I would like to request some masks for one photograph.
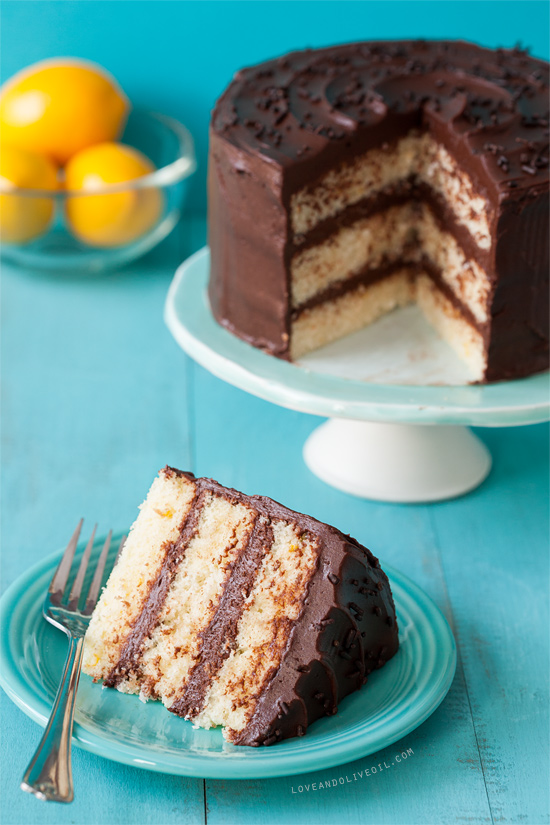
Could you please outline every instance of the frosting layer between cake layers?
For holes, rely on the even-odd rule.
[[[339,531],[267,499],[238,492],[166,467],[155,481],[93,615],[86,638],[83,668],[89,675],[123,691],[161,700],[169,710],[203,727],[224,726],[224,736],[236,744],[259,745],[302,734],[315,719],[336,712],[338,701],[363,685],[371,671],[383,665],[397,650],[397,629],[393,602],[387,578],[370,552]]]
[[[514,377],[545,369],[548,363],[548,66],[520,51],[489,50],[461,42],[359,43],[316,51],[300,52],[239,72],[216,106],[212,120],[209,186],[211,265],[210,300],[217,319],[238,335],[280,357],[295,358],[368,323],[395,307],[416,300],[432,323],[470,365],[477,381]]]

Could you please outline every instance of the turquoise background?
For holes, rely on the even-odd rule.
[[[114,74],[134,104],[175,116],[189,127],[197,142],[199,170],[192,182],[188,207],[199,212],[206,209],[205,185],[209,112],[237,69],[295,49],[363,39],[424,38],[468,39],[489,46],[512,46],[519,42],[537,56],[549,59],[549,4],[545,2],[453,0],[387,0],[380,2],[317,0],[247,0],[241,2],[209,0],[144,0],[140,2],[85,0],[59,0],[52,2],[28,0],[2,0],[1,82],[18,70],[35,61],[61,55],[77,56],[99,62]]]
[[[102,531],[127,529],[157,470],[168,463],[252,493],[268,495],[349,532],[420,585],[444,612],[458,641],[458,671],[448,696],[432,717],[398,744],[380,751],[375,761],[391,763],[398,750],[412,748],[414,755],[404,763],[364,781],[319,793],[295,793],[304,783],[337,779],[374,764],[369,760],[300,777],[244,781],[204,780],[149,773],[75,749],[72,757],[77,797],[71,806],[47,805],[19,791],[20,778],[39,740],[40,729],[0,691],[2,726],[0,822],[4,825],[254,825],[456,825],[473,824],[548,825],[548,630],[549,426],[476,430],[493,454],[494,468],[484,485],[463,498],[431,505],[395,505],[359,500],[328,487],[308,471],[301,458],[301,447],[320,419],[275,406],[225,384],[184,356],[161,320],[165,296],[177,265],[206,242],[204,187],[209,109],[237,67],[293,48],[370,37],[465,37],[490,45],[524,43],[538,56],[549,57],[547,2],[79,2],[5,2],[1,4],[0,54],[2,79],[35,60],[58,55],[77,55],[101,62],[116,75],[136,104],[177,116],[190,127],[198,143],[200,171],[193,179],[193,206],[200,215],[187,218],[158,249],[127,268],[103,278],[51,277],[3,265],[1,341],[2,415],[2,589],[65,542],[82,514]]]

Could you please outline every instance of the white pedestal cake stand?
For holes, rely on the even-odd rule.
[[[424,321],[414,306],[394,312],[369,327],[293,364],[267,355],[230,334],[213,319],[206,291],[209,274],[209,250],[205,247],[182,264],[175,275],[165,304],[165,321],[176,340],[191,357],[216,376],[252,394],[287,408],[330,418],[313,432],[304,445],[304,458],[309,468],[327,483],[354,495],[376,500],[407,503],[435,501],[455,497],[478,486],[490,471],[491,457],[486,447],[465,425],[493,427],[530,424],[549,420],[550,404],[548,374],[485,386],[469,384],[469,371]]]

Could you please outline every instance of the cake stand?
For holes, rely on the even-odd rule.
[[[473,489],[483,481],[492,466],[489,451],[467,426],[491,427],[523,425],[543,422],[549,419],[550,403],[548,373],[516,381],[484,385],[468,384],[472,376],[447,345],[437,337],[414,306],[395,311],[366,329],[306,357],[296,364],[275,359],[230,334],[213,319],[207,296],[210,260],[208,248],[201,249],[179,267],[168,293],[165,306],[165,322],[178,343],[197,363],[228,383],[282,407],[330,418],[311,434],[304,445],[304,461],[318,477],[341,490],[365,498],[400,503],[429,502],[455,497]]]

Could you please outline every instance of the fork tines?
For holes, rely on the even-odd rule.
[[[49,592],[52,603],[60,606],[70,573],[83,522],[82,518],[71,538],[49,587]],[[109,531],[101,552],[87,596],[82,615],[90,615],[96,604],[111,543],[112,531]],[[70,592],[67,609],[73,612],[77,610],[90,557],[93,548],[97,526],[97,523],[93,529],[92,533],[86,547]]]

